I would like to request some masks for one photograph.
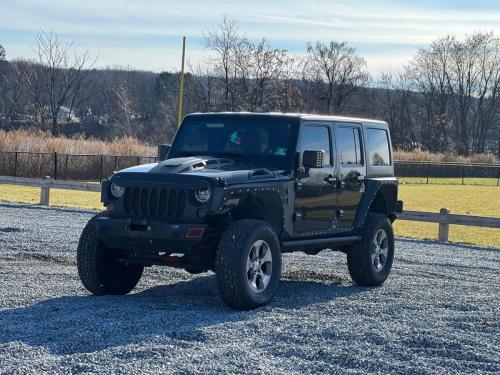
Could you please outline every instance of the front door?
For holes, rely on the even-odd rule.
[[[365,158],[363,150],[362,135],[362,129],[360,124],[344,123],[335,123],[335,135],[338,163],[338,180],[337,184],[338,190],[338,199],[337,226],[339,230],[345,229],[347,230],[351,228],[355,219],[356,213],[364,191],[364,180],[366,176],[366,171]]]
[[[304,123],[302,129],[299,149],[300,155],[296,194],[295,199],[294,230],[297,232],[307,232],[311,233],[329,230],[333,218],[334,220],[337,201],[336,190],[333,177],[333,168],[331,138],[331,126],[327,123],[314,123]],[[324,151],[324,166],[321,168],[313,168],[306,170],[302,164],[302,155],[305,150]]]

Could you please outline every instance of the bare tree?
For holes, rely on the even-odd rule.
[[[406,71],[398,72],[390,71],[382,73],[381,78],[378,85],[383,91],[377,106],[381,112],[381,115],[391,126],[392,141],[396,147],[409,150],[418,146],[418,138],[415,132],[416,125],[415,116],[415,94],[411,90],[411,83]]]
[[[73,109],[81,89],[82,83],[95,62],[90,60],[90,55],[88,51],[78,54],[73,51],[73,43],[63,42],[55,32],[38,32],[36,39],[37,45],[35,50],[36,58],[35,63],[26,63],[23,68],[17,70],[20,78],[30,92],[31,100],[36,109],[37,115],[41,120],[43,127],[45,115],[47,109],[51,119],[51,128],[52,134],[56,134],[58,130],[59,115],[62,105],[67,104]]]
[[[420,114],[420,120],[422,123],[420,137],[425,148],[433,152],[446,152],[449,148],[449,131],[452,125],[450,121],[449,111],[450,99],[448,85],[449,58],[453,41],[449,38],[444,38],[434,42],[429,49],[420,49],[415,57],[410,63],[407,69],[409,75],[413,83],[414,89],[421,94],[416,98],[419,100]]]
[[[126,81],[121,81],[118,85],[113,91],[114,101],[115,106],[113,122],[120,128],[124,131],[126,135],[131,136],[135,135],[133,126],[132,125],[132,120],[135,114],[135,105],[134,98],[130,91],[130,90]]]
[[[497,124],[500,113],[500,40],[491,33],[476,33],[461,40],[451,36],[440,39],[432,43],[430,47],[421,49],[411,62],[408,71],[414,84],[414,90],[420,93],[416,96],[420,101],[420,116],[424,125],[421,130],[423,143],[430,151],[447,151],[453,149],[460,154],[467,155],[471,152],[485,152],[488,135]]]
[[[42,124],[42,128],[45,128],[45,108],[47,108],[48,104],[47,96],[43,84],[43,66],[31,61],[19,60],[13,62],[11,65],[16,73],[17,77],[28,97],[28,99],[35,121]]]
[[[279,88],[280,82],[285,76],[286,67],[288,62],[286,50],[271,48],[266,40],[262,39],[252,50],[250,63],[253,88],[250,94],[250,102],[251,110],[268,111],[274,109],[279,99]]]
[[[305,77],[317,81],[321,85],[326,82],[326,94],[320,93],[326,100],[326,112],[341,111],[344,104],[349,97],[360,87],[367,83],[368,77],[365,60],[357,52],[355,48],[349,47],[347,43],[332,41],[327,44],[322,43],[318,41],[314,46],[310,41],[307,45],[307,50],[308,54],[305,66]]]
[[[0,62],[4,62],[6,59],[6,55],[4,47],[0,44]]]
[[[223,84],[224,106],[225,110],[233,110],[235,106],[234,80],[233,80],[236,69],[234,56],[234,52],[239,49],[242,43],[245,43],[246,39],[239,34],[236,21],[230,20],[224,16],[222,21],[216,29],[207,32],[204,36],[204,41],[205,47],[211,50],[215,55],[213,58],[213,63],[219,66],[214,70],[221,73]]]
[[[188,61],[189,70],[193,73],[193,84],[191,88],[191,93],[199,104],[199,107],[202,111],[207,112],[215,111],[217,107],[216,79],[215,77],[216,73],[213,71],[210,63],[205,61],[200,62],[195,66],[192,65],[190,61]]]

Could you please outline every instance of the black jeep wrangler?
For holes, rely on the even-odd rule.
[[[219,292],[225,304],[237,309],[252,309],[269,303],[277,291],[281,272],[281,253],[299,250],[314,255],[326,247],[345,252],[350,275],[357,284],[371,286],[381,285],[390,274],[394,253],[394,236],[391,224],[402,209],[402,202],[397,200],[398,181],[394,176],[392,146],[386,122],[350,118],[297,114],[210,113],[189,115],[184,118],[166,158],[158,163],[133,167],[113,174],[102,186],[102,201],[107,209],[90,220],[84,229],[78,245],[77,258],[79,276],[86,289],[96,295],[128,293],[137,285],[145,266],[159,265],[183,268],[192,273],[214,271]]]

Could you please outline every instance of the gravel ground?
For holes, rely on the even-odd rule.
[[[7,204],[0,204],[0,373],[122,373],[331,373],[500,373],[500,250],[408,240],[397,240],[397,253],[392,274],[383,287],[370,289],[354,286],[348,277],[344,254],[325,251],[314,257],[299,253],[284,256],[284,274],[280,290],[272,304],[252,312],[239,312],[226,309],[217,296],[213,274],[191,275],[183,271],[163,268],[149,268],[134,293],[121,297],[90,297],[80,284],[75,267],[75,250],[80,232],[92,213],[82,211]]]

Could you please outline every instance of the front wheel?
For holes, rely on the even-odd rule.
[[[144,266],[135,264],[128,265],[122,262],[120,258],[120,251],[113,249],[107,248],[98,240],[96,220],[99,214],[89,220],[82,233],[79,242],[77,250],[77,266],[80,279],[84,287],[90,292],[95,295],[121,295],[129,293],[136,285],[140,279],[143,271]]]
[[[347,252],[347,260],[349,272],[351,277],[358,285],[367,286],[377,286],[383,284],[389,275],[392,267],[394,252],[394,237],[392,225],[389,220],[385,215],[373,213],[369,213],[366,218],[361,231],[361,241],[353,245]]]
[[[269,303],[277,291],[281,274],[281,255],[280,244],[276,234],[268,223],[258,220],[241,220],[232,224],[225,232],[218,246],[215,268],[218,291],[222,299],[229,307],[240,310],[250,310]]]

